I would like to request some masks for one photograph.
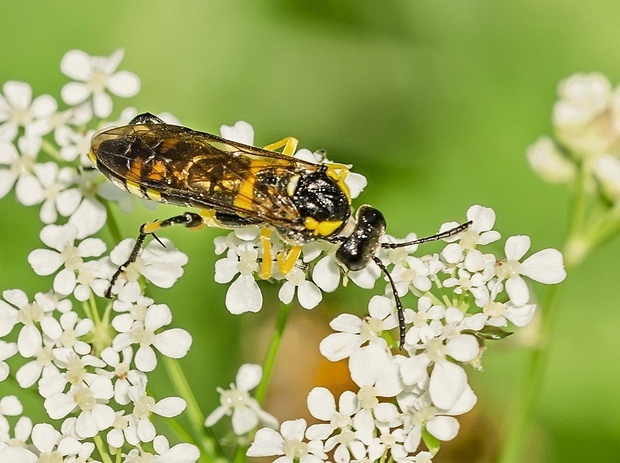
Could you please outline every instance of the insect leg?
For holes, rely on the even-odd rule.
[[[280,252],[277,257],[279,271],[284,275],[286,275],[291,271],[295,264],[301,252],[302,246],[299,245],[295,245],[286,253],[283,251]]]
[[[271,277],[272,271],[272,251],[270,238],[272,230],[265,228],[261,228],[260,238],[263,249],[263,256],[259,275],[263,279],[267,279]]]
[[[203,216],[192,212],[186,212],[183,214],[172,217],[163,221],[155,221],[146,223],[141,225],[138,237],[129,258],[118,268],[111,278],[109,286],[105,293],[105,298],[112,299],[112,290],[114,285],[122,273],[126,271],[129,265],[136,261],[139,253],[147,236],[152,235],[163,245],[154,233],[166,227],[179,224],[191,229],[200,228],[203,224]]]
[[[402,303],[399,296],[394,282],[390,274],[385,266],[379,258],[373,255],[373,260],[382,271],[386,275],[391,286],[396,305],[399,327],[399,349],[402,350],[405,344],[406,330],[405,320],[403,308]]]
[[[268,145],[263,148],[270,151],[275,151],[280,148],[283,148],[282,154],[292,156],[295,152],[298,144],[298,140],[293,137],[287,137],[274,143]]]

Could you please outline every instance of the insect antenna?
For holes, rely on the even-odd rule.
[[[403,350],[405,342],[406,330],[404,312],[402,302],[398,294],[394,281],[386,267],[376,255],[371,258],[386,276],[390,284],[396,305],[399,329],[399,349]],[[397,243],[381,243],[381,247],[385,249],[392,249],[404,247],[442,239],[455,235],[467,229],[472,224],[471,220],[449,230],[430,236],[405,242]]]
[[[391,276],[386,267],[378,257],[373,256],[373,260],[376,264],[386,276],[391,286],[396,305],[398,318],[399,330],[399,349],[403,349],[405,342],[406,330],[404,313],[403,306],[394,282]]]
[[[442,239],[455,235],[467,229],[472,223],[472,221],[468,221],[449,230],[430,236],[406,242],[392,243],[381,243],[381,247],[385,249],[392,249],[414,245]]]

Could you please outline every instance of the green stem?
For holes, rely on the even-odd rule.
[[[542,306],[544,313],[541,331],[541,340],[531,353],[528,372],[525,376],[523,385],[520,389],[521,395],[518,401],[510,423],[510,428],[499,459],[499,463],[521,463],[525,461],[528,438],[528,432],[532,429],[531,425],[546,371],[550,352],[550,347],[558,309],[559,284],[549,288]]]
[[[113,461],[111,457],[107,451],[107,448],[102,439],[100,435],[96,435],[94,438],[94,442],[97,449],[100,457],[103,463],[113,463]]]
[[[197,401],[177,360],[165,357],[163,362],[177,394],[187,402],[187,415],[193,432],[199,441],[203,451],[210,462],[226,461],[222,451],[210,430],[204,426],[204,418]]]
[[[260,382],[256,390],[255,399],[262,405],[266,396],[270,380],[284,332],[291,310],[291,305],[287,304],[281,303],[275,330],[263,364],[263,374]],[[247,446],[241,445],[237,448],[234,463],[242,463],[246,461],[246,456]]]
[[[110,205],[110,202],[105,200],[101,202],[103,202],[105,206],[107,214],[107,218],[106,223],[111,235],[113,240],[117,243],[122,240],[122,235],[118,223]]]
[[[264,401],[268,388],[275,361],[283,335],[291,310],[291,305],[281,303],[275,330],[265,359],[263,363],[263,375],[261,381],[256,390],[255,399],[262,405]]]

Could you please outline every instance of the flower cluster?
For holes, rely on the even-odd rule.
[[[12,192],[23,206],[40,206],[42,248],[31,251],[27,259],[36,276],[53,277],[52,288],[29,297],[22,289],[3,290],[0,302],[0,382],[12,378],[20,388],[36,390],[52,423],[32,423],[15,395],[0,399],[0,461],[146,461],[196,462],[200,450],[210,457],[223,457],[205,429],[229,415],[237,443],[251,442],[247,456],[280,456],[280,462],[363,461],[430,462],[442,442],[455,438],[460,428],[456,417],[470,410],[478,400],[468,381],[468,370],[480,368],[486,341],[505,338],[513,328],[528,325],[536,310],[527,279],[544,284],[560,283],[566,276],[562,254],[551,248],[527,256],[531,239],[522,235],[507,238],[501,257],[489,248],[500,239],[493,209],[474,205],[466,212],[470,227],[445,239],[445,247],[439,252],[418,256],[418,246],[381,247],[365,269],[345,272],[336,258],[339,242],[316,241],[304,244],[290,271],[280,272],[277,257],[296,256],[276,233],[266,234],[257,227],[243,227],[215,239],[215,282],[229,285],[224,305],[234,314],[260,311],[263,298],[258,282],[265,275],[280,285],[278,297],[284,305],[296,299],[306,310],[318,306],[325,292],[332,292],[351,281],[362,289],[380,288],[370,300],[366,317],[343,313],[330,322],[334,332],[321,342],[320,353],[331,361],[347,360],[354,389],[336,397],[326,388],[317,387],[308,394],[308,409],[317,422],[309,426],[302,418],[279,424],[250,393],[255,387],[263,398],[269,366],[243,365],[230,389],[218,389],[221,404],[205,420],[195,408],[187,416],[194,426],[192,436],[176,424],[177,438],[193,440],[172,445],[153,424],[154,415],[173,419],[196,402],[173,361],[186,355],[193,339],[186,330],[172,327],[172,310],[147,296],[147,284],[169,289],[181,276],[188,258],[166,239],[151,241],[128,263],[136,241],[114,236],[120,242],[108,252],[106,242],[95,236],[107,223],[115,235],[114,217],[107,216],[112,204],[128,212],[137,199],[106,182],[88,161],[91,137],[113,113],[113,97],[131,97],[139,91],[139,80],[132,72],[116,71],[124,54],[120,50],[107,57],[93,57],[73,49],[61,61],[61,71],[73,80],[62,87],[60,103],[47,94],[33,98],[29,84],[7,81],[0,96],[0,199]],[[603,124],[614,118],[615,108],[609,88],[599,82],[595,86],[564,84],[556,118],[559,139],[591,161],[592,171],[604,156],[616,158],[616,124]],[[533,161],[540,169],[554,163],[552,179],[566,181],[574,176],[574,166],[553,142],[546,141],[551,157],[534,148]],[[163,358],[173,383],[188,396],[155,398],[148,389],[149,375]],[[252,145],[255,137],[251,125],[241,122],[221,129],[222,137]],[[366,179],[341,165],[351,198],[356,198],[366,185]],[[323,152],[300,149],[293,156],[314,163],[330,163]],[[406,334],[402,348],[398,350],[398,301],[403,301]],[[137,112],[127,107],[113,125],[127,123]],[[613,190],[599,172],[597,182],[607,196]],[[455,223],[445,223],[439,232],[455,228]],[[104,297],[111,288],[116,300],[112,302]],[[383,243],[399,242],[386,234]]]
[[[573,227],[565,255],[570,265],[580,263],[596,245],[604,241],[620,229],[618,210],[620,203],[620,86],[613,87],[605,75],[598,73],[572,75],[558,85],[559,98],[553,109],[553,123],[557,139],[546,136],[540,137],[528,150],[527,157],[532,168],[543,179],[551,183],[569,184],[576,203],[581,206],[575,212],[580,215],[574,217],[572,221]]]
[[[494,230],[495,216],[493,209],[473,205],[466,213],[471,226],[456,236],[438,253],[415,257],[413,249],[380,250],[379,256],[390,272],[401,297],[411,292],[418,299],[415,308],[405,308],[407,331],[403,351],[396,350],[391,332],[398,324],[390,285],[385,285],[385,293],[370,298],[367,317],[345,314],[338,315],[330,325],[336,332],[324,339],[320,346],[321,353],[330,361],[348,360],[350,376],[358,389],[344,392],[337,401],[325,388],[316,388],[308,395],[308,408],[313,417],[325,423],[308,426],[301,420],[283,423],[280,433],[270,429],[260,430],[248,452],[250,456],[284,455],[291,461],[304,456],[313,456],[308,461],[324,461],[332,451],[334,462],[393,460],[399,462],[427,462],[437,450],[439,442],[454,439],[460,427],[455,417],[470,410],[478,400],[467,380],[467,368],[480,368],[485,341],[508,336],[507,326],[523,327],[531,321],[536,309],[525,278],[545,284],[559,283],[566,277],[561,252],[548,248],[523,259],[531,246],[528,236],[511,236],[505,241],[503,257],[485,251],[485,246],[500,239],[500,234]],[[453,228],[455,223],[442,225],[442,230]]]
[[[154,426],[153,416],[175,417],[185,410],[186,401],[180,397],[154,398],[147,390],[149,372],[156,368],[159,356],[175,359],[184,357],[193,341],[187,330],[167,327],[173,322],[170,308],[143,295],[143,279],[161,287],[170,287],[182,274],[187,258],[168,241],[149,243],[136,261],[127,268],[119,282],[117,299],[113,303],[103,297],[113,273],[127,258],[133,245],[132,239],[121,241],[108,255],[106,243],[94,236],[108,222],[106,203],[114,202],[124,209],[131,204],[130,195],[110,186],[92,166],[87,156],[92,135],[112,113],[113,103],[111,96],[130,97],[138,93],[140,81],[132,72],[116,71],[124,55],[120,49],[108,57],[93,57],[74,49],[63,57],[60,70],[71,79],[62,89],[60,103],[50,95],[32,96],[31,86],[23,82],[6,82],[0,97],[0,199],[14,190],[16,200],[24,206],[40,206],[42,247],[29,253],[28,262],[37,276],[53,276],[52,288],[30,297],[20,289],[4,290],[0,302],[0,381],[11,378],[23,389],[34,388],[39,395],[50,420],[60,420],[57,428],[48,423],[35,424],[25,415],[18,397],[6,396],[0,402],[0,461],[109,461],[110,455],[128,463],[151,454],[163,461],[197,461],[198,448],[189,444],[170,445]],[[121,122],[126,122],[137,112],[130,108],[121,114]],[[13,431],[5,416],[19,416]]]

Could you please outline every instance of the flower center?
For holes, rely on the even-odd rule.
[[[131,338],[134,343],[139,343],[143,347],[149,346],[153,343],[155,338],[155,334],[153,330],[148,330],[142,327],[135,327],[131,332]]]
[[[108,76],[102,69],[96,67],[93,69],[92,74],[88,82],[88,86],[89,90],[93,93],[102,93],[105,88]]]
[[[423,408],[412,413],[411,417],[412,421],[412,424],[418,426],[422,425],[432,418],[437,415],[437,409],[433,406],[429,406],[423,407]]]
[[[137,401],[134,406],[133,414],[139,419],[148,418],[155,407],[155,401],[152,397],[148,396],[144,396]]]
[[[365,409],[372,409],[376,407],[379,402],[377,398],[376,391],[376,387],[372,386],[362,386],[358,392],[357,395],[360,402],[361,407]]]
[[[82,411],[89,411],[93,410],[97,402],[92,392],[89,388],[81,388],[76,391],[74,396],[74,400],[78,405]]]
[[[220,397],[220,401],[221,405],[229,409],[234,408],[246,406],[249,402],[250,396],[246,391],[238,390],[234,384],[232,384],[230,389],[223,392]]]
[[[426,353],[430,360],[437,362],[445,358],[445,346],[442,340],[437,338],[429,340],[426,344]]]
[[[379,334],[383,331],[383,324],[382,320],[370,317],[365,317],[362,322],[360,333],[361,338],[365,341],[369,341],[377,338]]]
[[[63,463],[64,459],[63,455],[61,455],[58,451],[55,451],[51,452],[43,452],[41,453],[36,461],[39,463]]]
[[[19,322],[25,325],[31,325],[42,320],[44,316],[44,310],[40,305],[36,303],[28,304],[21,307],[17,317]]]
[[[496,272],[497,276],[501,279],[506,279],[515,276],[520,275],[521,271],[521,263],[515,260],[508,260],[504,261],[500,261],[496,267]]]
[[[490,317],[496,317],[503,316],[504,312],[505,312],[506,308],[504,304],[500,302],[495,301],[486,305],[483,310],[484,314]]]
[[[344,428],[350,425],[351,421],[351,419],[348,415],[341,413],[336,413],[331,419],[330,421],[330,425],[335,428]],[[341,434],[346,432],[346,430],[343,430]]]
[[[304,442],[296,441],[286,441],[283,447],[284,453],[286,456],[292,459],[300,458],[308,454],[308,444]]]
[[[23,154],[18,158],[14,160],[11,164],[11,172],[17,175],[32,172],[33,167],[35,164],[35,158],[27,154]]]
[[[78,269],[83,263],[79,250],[75,247],[71,245],[67,245],[63,250],[60,255],[61,260],[65,263],[65,267],[69,270],[73,271]]]
[[[460,245],[463,249],[468,250],[474,249],[479,241],[480,235],[476,232],[470,228],[460,233]]]
[[[258,270],[258,265],[257,260],[258,256],[258,252],[253,249],[248,250],[240,251],[239,258],[239,262],[237,266],[238,271],[243,275],[250,275]]]
[[[25,127],[32,122],[32,115],[28,107],[24,108],[18,108],[14,107],[10,109],[9,121],[14,123],[20,126]]]
[[[80,383],[83,379],[85,375],[85,371],[83,362],[77,358],[73,358],[67,362],[67,369],[66,378],[68,382],[74,385]]]

